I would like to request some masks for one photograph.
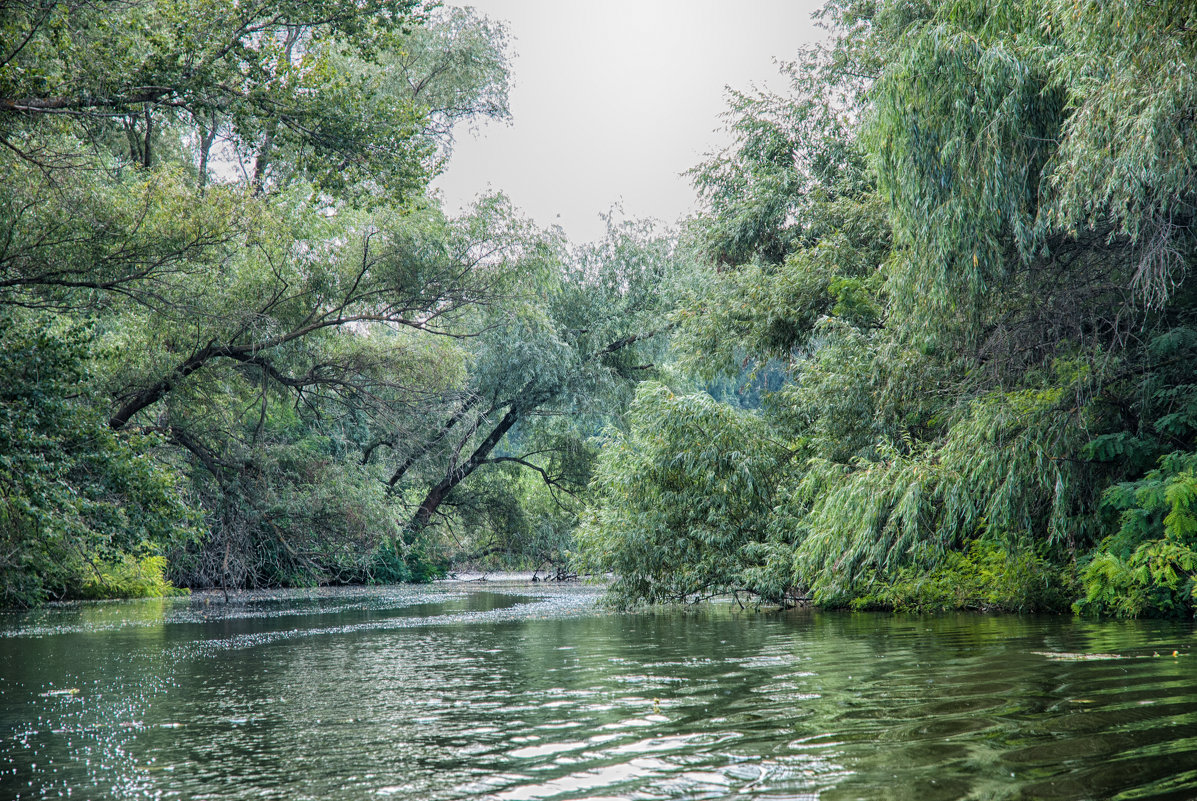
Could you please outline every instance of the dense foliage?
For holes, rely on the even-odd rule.
[[[426,189],[452,152],[454,127],[507,117],[508,57],[504,27],[473,12],[404,0],[303,0],[267,5],[217,0],[179,3],[141,0],[130,3],[18,3],[5,8],[0,32],[0,605],[26,605],[59,597],[161,593],[171,587],[234,587],[422,579],[442,571],[445,557],[503,550],[516,559],[562,562],[594,455],[585,439],[628,400],[630,385],[651,370],[652,321],[669,242],[645,230],[613,228],[608,243],[578,251],[524,220],[502,197],[486,198],[456,220],[444,215]]]
[[[176,492],[174,476],[150,457],[162,443],[154,436],[119,437],[107,427],[88,388],[87,368],[93,336],[83,328],[61,328],[45,318],[24,319],[10,315],[0,318],[0,598],[29,605],[46,595],[116,596],[134,594],[161,594],[163,564],[152,561],[156,546],[181,540],[190,535],[188,514]],[[123,585],[116,583],[112,574],[132,574]]]
[[[506,31],[476,13],[405,0],[299,0],[266,6],[219,0],[13,4],[0,23],[0,603],[171,592],[171,586],[231,587],[412,580],[434,576],[451,558],[614,573],[612,593],[621,604],[699,599],[730,592],[784,605],[802,600],[864,608],[1075,609],[1113,615],[1191,615],[1197,608],[1197,253],[1197,10],[1186,0],[832,0],[820,14],[833,36],[786,66],[789,94],[732,92],[727,120],[734,143],[690,173],[706,208],[676,238],[639,223],[611,224],[604,241],[578,248],[527,221],[500,194],[451,219],[426,189],[451,154],[454,128],[508,115]]]
[[[1114,614],[1192,614],[1197,605],[1193,504],[1197,395],[1193,228],[1197,206],[1197,13],[1189,3],[932,0],[917,2],[839,0],[821,12],[835,38],[788,67],[792,96],[733,94],[730,118],[736,144],[693,171],[709,210],[693,222],[693,245],[712,265],[676,314],[679,363],[706,380],[782,362],[789,378],[758,410],[717,409],[697,389],[642,387],[628,431],[614,432],[598,468],[601,504],[586,535],[590,563],[617,572],[616,597],[623,603],[702,597],[709,589],[746,590],[774,603],[809,595],[821,603],[920,608],[1057,608],[1080,596],[1079,609]]]

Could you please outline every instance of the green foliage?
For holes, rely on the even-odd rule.
[[[1197,454],[1190,452],[1173,452],[1161,458],[1158,467],[1139,479],[1110,487],[1104,495],[1103,505],[1109,516],[1117,520],[1117,531],[1100,544],[1081,573],[1085,596],[1075,604],[1079,612],[1111,614],[1123,617],[1149,616],[1191,616],[1197,606]]]
[[[88,370],[91,337],[84,328],[59,328],[45,317],[10,313],[0,314],[0,606],[32,605],[48,599],[74,596],[87,591],[106,564],[123,565],[124,556],[153,557],[162,544],[185,540],[191,533],[189,516],[177,493],[177,476],[150,457],[161,444],[157,437],[119,437],[108,429],[98,411]],[[134,582],[147,587],[165,588],[149,561],[144,579]]]
[[[894,260],[887,280],[903,322],[926,328],[939,325],[949,313],[975,314],[973,307],[1006,277],[1012,258],[1027,257],[1036,249],[1035,228],[1038,176],[1052,152],[1063,119],[1064,99],[1034,59],[1037,43],[1031,31],[1003,25],[998,19],[1004,8],[982,17],[982,31],[977,31],[953,3],[944,3],[936,22],[909,29],[895,58],[886,68],[874,91],[869,135],[884,192],[891,201],[893,227],[902,255]]]
[[[815,245],[796,248],[779,265],[757,261],[730,271],[703,270],[686,287],[682,308],[675,315],[681,327],[674,339],[683,368],[707,379],[735,369],[749,358],[773,358],[785,361],[812,348],[816,325],[830,318],[860,329],[878,328],[884,312],[879,294],[882,282],[877,267],[888,253],[889,230],[884,207],[876,193],[867,193],[856,197],[809,205],[808,218],[816,219],[825,232]]]
[[[842,597],[861,571],[891,571],[904,564],[928,563],[950,550],[960,548],[978,532],[988,533],[996,543],[1004,530],[1030,532],[1037,541],[1055,547],[1082,541],[1096,528],[1087,511],[1096,501],[1090,476],[1078,463],[1060,457],[1077,449],[1084,437],[1060,402],[1068,396],[1053,388],[1044,391],[995,394],[978,399],[938,443],[921,445],[908,438],[906,444],[845,465],[814,458],[796,487],[791,503],[807,534],[793,554],[797,580],[813,589],[817,598],[830,600]]]
[[[238,470],[224,469],[215,474],[193,470],[193,496],[206,513],[209,536],[171,554],[171,575],[189,586],[301,586],[358,581],[368,578],[373,553],[398,539],[397,511],[387,500],[384,486],[362,473],[353,454],[336,456],[331,440],[301,423],[297,432],[265,434],[240,454],[246,460]]]
[[[80,597],[90,599],[134,598],[157,597],[186,594],[187,590],[175,587],[166,578],[167,561],[163,555],[150,556],[140,559],[127,555],[115,562],[90,565],[78,593]]]
[[[671,256],[671,241],[648,224],[610,222],[606,238],[591,245],[568,249],[557,232],[543,232],[514,213],[502,197],[482,201],[492,221],[511,234],[506,246],[489,251],[497,274],[509,283],[505,301],[477,311],[466,320],[479,331],[465,343],[466,379],[446,389],[438,417],[445,422],[424,436],[389,446],[388,455],[395,459],[390,484],[410,508],[407,531],[421,535],[439,521],[467,563],[489,557],[530,564],[561,563],[590,475],[594,451],[585,441],[621,413],[638,381],[652,375],[668,323],[661,318],[670,301],[671,287],[664,278]]]
[[[425,583],[444,577],[447,572],[447,563],[442,559],[430,557],[423,546],[408,546],[400,538],[386,538],[371,552],[360,574],[346,579],[357,582],[370,584]]]
[[[1060,145],[1045,180],[1049,223],[1069,231],[1085,227],[1117,235],[1138,245],[1129,265],[1134,291],[1149,304],[1162,305],[1181,281],[1192,254],[1193,153],[1197,153],[1197,133],[1190,121],[1197,102],[1197,79],[1191,66],[1197,62],[1197,43],[1191,33],[1197,22],[1197,9],[1183,0],[1149,3],[1052,0],[1046,3],[1039,25],[1059,43],[1049,51],[1054,81],[1066,91],[1071,112],[1060,134]]]
[[[417,136],[423,113],[411,97],[382,91],[370,72],[338,70],[330,57],[338,47],[352,48],[366,63],[403,45],[403,26],[415,21],[416,3],[406,0],[303,0],[264,7],[220,0],[97,6],[92,4],[20,5],[5,17],[3,41],[15,44],[0,68],[0,128],[17,152],[53,167],[90,141],[107,142],[125,159],[148,168],[173,149],[163,146],[180,126],[191,126],[206,143],[199,159],[205,173],[213,137],[226,138],[237,158],[255,162],[253,183],[264,188],[273,165],[275,182],[299,175],[326,191],[337,191],[381,173],[390,179],[380,186],[394,198],[418,193],[427,177],[429,145]],[[77,142],[43,140],[37,135],[54,126],[71,131]]]
[[[854,609],[891,609],[896,611],[937,612],[956,610],[1027,612],[1058,611],[1067,607],[1071,586],[1067,575],[1061,575],[1060,568],[1030,548],[976,540],[961,550],[948,552],[934,565],[910,565],[884,576],[873,574],[862,577],[848,604]]]
[[[477,126],[482,119],[502,120],[508,117],[509,68],[506,30],[499,22],[480,16],[471,8],[443,7],[432,10],[428,23],[405,30],[395,46],[378,54],[380,88],[386,96],[409,98],[426,117],[423,135],[434,140],[446,156],[451,147],[454,124],[461,123]],[[345,57],[352,58],[352,50]]]
[[[1125,615],[1193,613],[1197,425],[1197,171],[1197,12],[1183,0],[833,0],[822,14],[834,36],[785,66],[790,94],[731,93],[727,120],[734,142],[690,173],[707,208],[677,238],[642,224],[611,224],[605,241],[577,248],[529,223],[499,195],[450,220],[423,193],[451,149],[453,125],[507,116],[506,31],[474,13],[396,0],[289,0],[269,7],[219,0],[15,6],[0,21],[0,556],[0,603],[31,604],[50,597],[165,591],[161,573],[194,587],[403,580],[436,574],[451,552],[560,565],[583,518],[579,566],[614,573],[619,603],[689,599],[743,589],[777,603],[807,592],[823,602],[908,607],[1050,608],[1080,563],[1087,611]]]
[[[725,266],[746,264],[756,258],[767,264],[780,264],[796,243],[819,236],[818,215],[808,214],[810,206],[859,193],[871,183],[862,152],[856,147],[851,128],[851,107],[855,94],[850,87],[821,80],[828,65],[817,50],[782,66],[791,84],[791,98],[767,93],[748,94],[729,90],[729,109],[724,115],[735,143],[689,172],[696,188],[709,207],[709,215],[698,230],[703,249],[714,263]]]
[[[594,480],[600,503],[585,522],[579,536],[583,557],[578,566],[587,572],[614,572],[611,594],[620,605],[701,599],[746,586],[771,601],[781,601],[790,587],[774,573],[762,570],[769,547],[762,536],[770,513],[777,484],[783,477],[790,453],[776,441],[758,415],[719,404],[704,395],[678,396],[662,385],[649,382],[641,386],[628,414],[629,432],[609,431]]]

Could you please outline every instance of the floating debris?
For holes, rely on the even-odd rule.
[[[1033,654],[1042,656],[1057,661],[1101,661],[1125,659],[1138,658],[1138,657],[1109,653],[1097,653],[1089,654],[1085,653],[1034,651]]]
[[[1032,654],[1039,655],[1057,661],[1103,661],[1129,659],[1158,658],[1162,655],[1157,651],[1152,653],[1150,657],[1143,655],[1130,655],[1111,653],[1091,653],[1033,651]],[[1172,657],[1177,658],[1182,655],[1175,649],[1171,654]]]

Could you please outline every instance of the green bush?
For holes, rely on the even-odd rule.
[[[91,565],[89,572],[85,574],[79,594],[82,598],[95,599],[161,597],[187,594],[188,590],[175,587],[165,578],[166,560],[164,556],[156,555],[139,559],[132,556],[126,556],[118,561]]]
[[[0,312],[0,607],[31,606],[50,599],[82,596],[97,572],[92,565],[121,565],[153,557],[169,544],[189,536],[191,520],[176,488],[176,476],[150,456],[160,440],[153,436],[116,434],[105,424],[89,380],[91,333],[84,327],[60,328],[44,317]],[[132,582],[156,585],[151,577]]]
[[[777,484],[785,477],[791,454],[775,439],[758,413],[733,408],[700,394],[679,395],[659,383],[645,382],[638,390],[630,410],[628,433],[611,431],[602,451],[592,486],[598,499],[579,531],[576,567],[581,572],[616,574],[609,593],[617,605],[695,600],[744,589],[770,603],[784,602],[789,585],[776,571],[767,569],[772,547],[766,536]]]
[[[443,563],[429,559],[420,547],[403,547],[401,540],[397,538],[384,540],[375,551],[359,580],[371,584],[423,583],[443,577],[447,571]]]
[[[1154,616],[1192,616],[1197,604],[1197,452],[1176,452],[1160,458],[1159,466],[1137,481],[1118,484],[1106,491],[1103,500],[1104,511],[1117,519],[1118,530],[1096,549],[1081,575],[1084,597],[1073,606],[1077,612],[1115,615],[1121,617]]]
[[[1054,611],[1067,607],[1068,577],[1058,568],[1029,548],[1003,545],[983,540],[974,540],[965,551],[951,551],[932,569],[917,565],[906,566],[887,578],[874,575],[861,594],[851,599],[848,605],[855,609],[887,609],[924,612],[956,610],[1005,611]]]

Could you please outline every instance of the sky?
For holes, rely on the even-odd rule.
[[[600,215],[618,207],[617,216],[655,218],[671,224],[694,208],[695,194],[684,172],[729,141],[719,117],[726,108],[725,87],[747,90],[754,86],[785,89],[774,60],[791,60],[802,46],[823,36],[810,18],[822,0],[478,0],[468,4],[487,17],[506,22],[511,41],[513,84],[510,96],[511,124],[489,123],[475,135],[461,129],[447,170],[433,184],[454,214],[480,194],[500,190],[542,226],[560,225],[575,243],[601,238],[605,227]]]

